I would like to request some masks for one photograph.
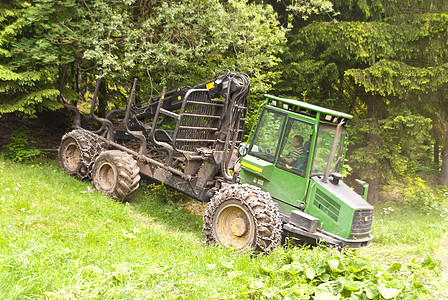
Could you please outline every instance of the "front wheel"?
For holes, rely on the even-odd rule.
[[[282,226],[277,204],[273,202],[269,194],[262,191],[256,187],[248,185],[231,184],[218,191],[208,204],[204,217],[204,232],[207,244],[216,244],[239,250],[249,249],[255,252],[269,252],[277,246],[281,238],[281,226]]]
[[[95,161],[92,171],[92,178],[94,187],[103,194],[119,200],[123,200],[133,194],[138,189],[140,178],[139,172],[140,172],[137,162],[132,156],[122,151],[117,150],[103,151]]]

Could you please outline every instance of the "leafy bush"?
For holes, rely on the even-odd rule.
[[[257,288],[267,285],[261,279],[253,280],[250,285],[253,289],[253,295],[261,298],[281,295],[286,299],[399,299],[417,298],[428,293],[427,289],[417,281],[416,276],[420,269],[428,266],[429,257],[425,262],[426,266],[422,262],[414,261],[412,265],[404,266],[399,263],[394,263],[388,270],[384,270],[374,265],[367,259],[358,255],[353,251],[342,251],[325,247],[318,247],[308,250],[301,248],[293,248],[284,253],[284,263],[280,265],[261,266],[262,270],[271,278],[285,283],[281,286],[272,285],[270,289],[264,289],[258,294]]]
[[[29,161],[33,158],[41,154],[40,150],[37,149],[34,145],[35,141],[29,141],[28,138],[29,131],[23,127],[22,128],[15,130],[11,136],[11,142],[5,146],[6,150],[6,155],[13,159],[15,161],[20,162],[24,162]]]
[[[435,212],[439,212],[441,214],[447,213],[446,209],[444,209],[442,205],[448,196],[448,189],[445,187],[438,187],[434,188],[427,184],[423,179],[419,177],[415,178],[407,177],[407,187],[404,188],[401,193],[403,198],[403,202],[409,206],[422,210],[427,213],[431,211]]]
[[[172,204],[183,201],[185,197],[185,195],[166,186],[162,183],[163,184],[153,183],[149,183],[151,184],[147,184],[147,189],[145,190],[145,194],[151,198],[161,200],[170,204]]]

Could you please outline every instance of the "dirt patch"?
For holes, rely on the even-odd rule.
[[[203,216],[204,215],[207,204],[202,202],[191,199],[188,199],[183,202],[176,204],[183,207],[192,214],[197,215]]]

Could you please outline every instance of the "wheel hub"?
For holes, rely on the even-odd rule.
[[[116,183],[116,172],[112,165],[106,162],[100,166],[98,174],[98,182],[104,190],[108,191],[109,190],[113,189]]]
[[[247,223],[242,217],[238,216],[231,221],[231,225],[230,226],[232,234],[238,237],[240,237],[247,233]]]
[[[256,253],[263,252],[268,252],[275,248],[280,241],[281,237],[282,225],[277,204],[273,201],[268,193],[264,193],[258,188],[249,185],[231,184],[222,188],[210,201],[204,214],[204,232],[207,244],[215,244],[238,250],[248,249]]]
[[[238,200],[229,200],[219,208],[214,218],[214,224],[216,237],[220,244],[229,247],[233,247],[239,250],[251,247],[254,241],[255,233],[255,224],[251,221],[250,213]]]
[[[80,162],[80,151],[77,145],[73,143],[69,145],[66,149],[64,157],[65,157],[66,166],[69,170],[76,171],[77,168]]]

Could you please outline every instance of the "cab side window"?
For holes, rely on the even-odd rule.
[[[257,157],[268,161],[274,163],[276,152],[280,139],[286,116],[285,114],[272,110],[265,109],[263,113],[261,118],[256,132],[251,145],[249,149],[249,153]]]
[[[312,125],[296,119],[289,118],[285,131],[285,133],[280,150],[280,154],[277,163],[278,167],[289,171],[303,175],[305,173],[308,160],[313,127]]]

